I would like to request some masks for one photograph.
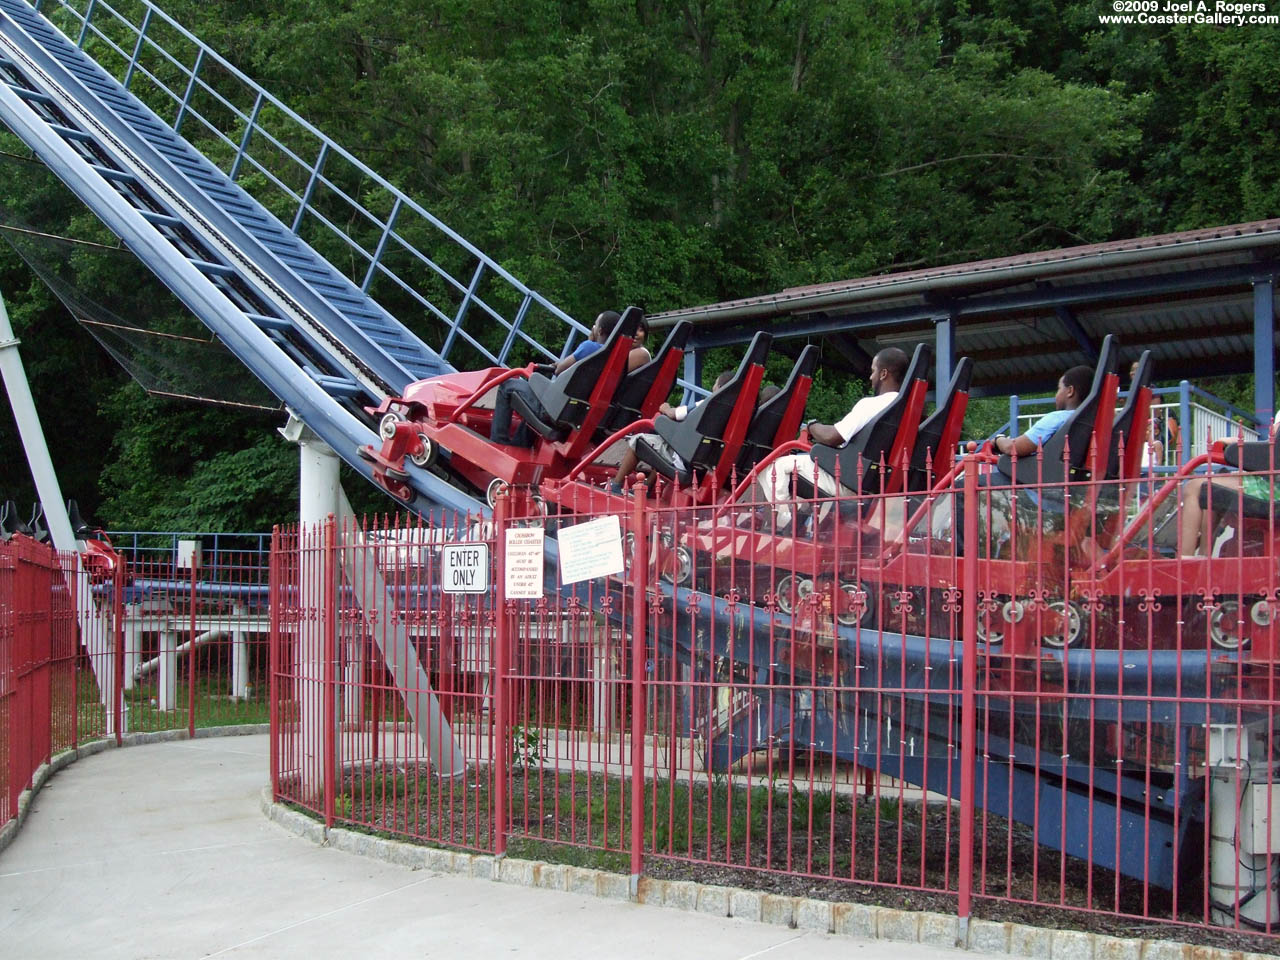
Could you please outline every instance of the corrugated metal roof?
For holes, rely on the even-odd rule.
[[[657,327],[683,317],[696,323],[695,341],[717,334],[720,342],[745,336],[767,322],[776,338],[791,333],[817,340],[839,333],[856,340],[865,355],[887,345],[907,346],[922,339],[934,340],[934,318],[949,311],[955,316],[957,354],[975,357],[975,385],[1019,387],[1054,380],[1065,366],[1088,361],[1088,352],[1071,330],[1072,321],[1095,346],[1109,332],[1121,338],[1125,362],[1143,348],[1153,349],[1158,380],[1250,368],[1253,314],[1252,280],[1275,271],[1280,252],[1280,218],[1263,221],[1061,249],[788,289],[774,294],[656,314],[651,319]],[[791,317],[792,325],[776,322]]]

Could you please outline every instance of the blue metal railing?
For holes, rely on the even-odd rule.
[[[519,280],[404,193],[273,96],[161,10],[144,0],[127,3],[142,14],[136,22],[106,0],[36,0],[34,7],[62,27],[108,71],[161,116],[171,116],[174,129],[186,129],[186,140],[199,139],[202,152],[233,180],[318,249],[364,291],[372,293],[375,286],[432,317],[445,328],[421,338],[437,345],[446,362],[462,343],[475,353],[454,364],[466,366],[478,361],[504,365],[521,343],[545,359],[563,355],[590,331]],[[560,326],[567,342],[548,349],[527,328],[534,317],[550,318],[552,336]],[[430,253],[406,237],[425,233],[440,242]],[[193,58],[176,54],[179,45],[194,53]],[[391,259],[406,260],[405,266],[392,266]],[[462,263],[451,271],[445,260]]]
[[[272,534],[268,532],[221,532],[181,531],[109,530],[107,534],[114,548],[130,556],[142,554],[177,553],[179,540],[194,540],[200,542],[205,565],[217,568],[226,562],[225,558],[233,556],[240,562],[250,555],[261,558],[263,568],[270,551]]]

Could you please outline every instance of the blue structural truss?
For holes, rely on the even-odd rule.
[[[0,0],[0,119],[90,208],[267,387],[353,468],[368,477],[371,468],[356,454],[361,445],[379,442],[364,409],[401,393],[409,383],[453,370],[447,354],[463,343],[481,357],[500,364],[521,341],[546,357],[557,356],[524,332],[532,308],[559,321],[571,337],[584,329],[300,118],[152,5],[136,25],[105,2],[28,4],[22,0]],[[369,296],[369,286],[378,278],[395,284],[444,330],[442,352],[432,349]],[[438,476],[409,465],[413,508],[476,509],[482,505]],[[305,225],[327,231],[362,268],[359,285],[319,255],[298,234]],[[378,217],[324,172],[340,160],[391,202],[387,216]],[[236,181],[250,172],[296,206],[290,225],[284,223]],[[444,250],[422,251],[396,230],[413,216],[431,226]],[[388,263],[394,249],[449,295],[445,305]],[[201,143],[229,145],[225,172],[178,133],[183,125],[200,131]],[[370,246],[336,225],[335,204],[376,239]],[[150,101],[172,99],[172,123],[159,115],[129,88],[145,81]],[[484,279],[499,287],[501,301],[515,305],[509,318],[480,294]],[[189,68],[156,39],[161,28],[195,58]],[[500,347],[469,332],[467,321],[503,331]],[[304,162],[290,143],[317,143],[315,159]],[[466,278],[458,280],[439,264],[447,260],[466,263]],[[118,62],[120,76],[111,75],[86,49]],[[252,105],[243,110],[223,92],[231,85]],[[184,79],[178,93],[155,63]],[[71,35],[57,29],[49,16],[72,26]],[[196,101],[216,104],[220,110],[196,110]]]

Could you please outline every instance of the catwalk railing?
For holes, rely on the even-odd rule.
[[[1274,934],[1279,923],[1280,831],[1271,828],[1279,747],[1276,679],[1277,532],[1270,507],[1275,471],[1223,474],[1199,511],[1199,480],[1011,484],[979,456],[967,457],[958,493],[804,499],[783,503],[670,507],[661,499],[562,489],[550,516],[518,517],[521,490],[500,498],[492,520],[460,515],[437,527],[391,522],[279,529],[273,541],[271,683],[273,793],[324,818],[428,842],[678,878],[705,877],[842,900],[873,884],[886,902],[1011,918],[1121,930],[1158,921],[1169,936]],[[1189,554],[1201,529],[1211,556],[1180,555],[1179,526]],[[386,606],[368,609],[371,577]],[[569,569],[597,575],[565,586]]]
[[[256,549],[230,550],[225,540],[210,561],[185,562],[170,548],[149,549],[136,543],[123,552],[126,573],[119,577],[77,570],[75,559],[22,535],[0,543],[0,827],[17,814],[17,798],[30,784],[33,773],[53,755],[87,741],[127,733],[267,722],[268,556]],[[116,678],[104,693],[95,677]],[[76,597],[88,594],[93,602],[80,606]],[[104,660],[94,669],[93,656]]]

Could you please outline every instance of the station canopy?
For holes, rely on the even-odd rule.
[[[804,341],[822,343],[824,366],[866,375],[872,357],[881,347],[898,346],[908,350],[923,340],[936,344],[939,376],[947,376],[957,357],[972,356],[975,393],[984,396],[1050,389],[1064,368],[1096,361],[1098,345],[1109,332],[1121,342],[1123,366],[1151,348],[1159,382],[1244,372],[1274,380],[1275,278],[1280,261],[1280,218],[1256,222],[1047,251],[788,289],[778,293],[661,313],[651,318],[656,328],[684,319],[694,322],[693,349],[745,342],[756,329],[766,328],[775,336],[775,347],[789,351]],[[1274,405],[1260,396],[1259,413]]]

